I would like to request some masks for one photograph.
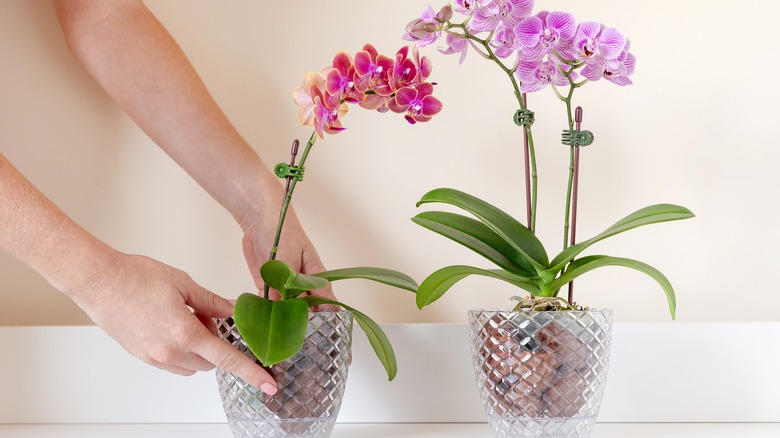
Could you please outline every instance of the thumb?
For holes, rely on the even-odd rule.
[[[223,318],[231,316],[233,312],[233,304],[228,300],[197,285],[185,290],[181,293],[187,305],[191,307],[195,312],[206,317]]]

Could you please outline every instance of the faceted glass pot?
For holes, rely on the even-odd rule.
[[[525,311],[471,310],[469,316],[472,356],[479,390],[488,421],[496,438],[589,438],[594,427],[605,389],[611,344],[612,312],[608,310],[570,311]]]
[[[343,397],[351,354],[352,314],[347,311],[332,312],[311,312],[305,342],[302,350],[290,360],[265,368],[276,380],[278,391],[274,396],[268,396],[231,373],[218,369],[216,374],[223,406],[231,429],[235,438],[254,438],[265,437],[328,438],[333,430]],[[218,335],[257,362],[235,327],[232,318],[217,321]]]

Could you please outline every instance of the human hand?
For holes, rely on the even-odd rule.
[[[146,257],[119,253],[105,271],[93,277],[86,287],[71,297],[91,317],[93,321],[130,353],[149,364],[176,374],[191,375],[198,371],[208,371],[216,367],[232,373],[268,394],[274,394],[277,389],[274,380],[262,367],[216,336],[216,328],[211,318],[224,318],[232,315],[233,305],[227,300],[200,287],[184,272]]]
[[[313,245],[305,233],[294,211],[290,208],[287,214],[277,254],[277,259],[284,261],[296,272],[307,274],[315,274],[326,270]],[[258,291],[264,290],[264,283],[260,274],[260,266],[267,261],[272,247],[276,229],[276,221],[269,219],[257,219],[244,227],[244,235],[242,243],[244,255]],[[335,300],[330,283],[325,288],[310,292],[312,294]],[[337,306],[318,306],[318,310],[338,310]],[[279,298],[278,292],[271,290],[271,298],[275,299]]]

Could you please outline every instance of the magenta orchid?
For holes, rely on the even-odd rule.
[[[428,57],[421,57],[416,47],[410,51],[408,46],[401,48],[393,58],[380,54],[373,45],[367,44],[353,56],[346,52],[336,54],[331,65],[318,73],[312,72],[307,74],[302,85],[294,91],[293,96],[298,107],[299,119],[303,124],[313,126],[318,137],[323,138],[325,134],[335,134],[344,130],[340,119],[347,113],[347,104],[356,103],[364,108],[385,112],[389,110],[398,113],[405,113],[405,118],[411,124],[427,121],[441,110],[441,102],[432,95],[434,84],[427,82],[433,66]]]
[[[436,114],[441,110],[442,106],[441,102],[436,98],[431,95],[433,91],[433,86],[429,83],[423,83],[413,87],[407,87],[400,90],[390,102],[389,108],[393,111],[399,113],[406,112],[405,118],[409,123],[424,122],[430,120],[432,116]]]
[[[344,131],[341,119],[347,114],[349,103],[381,112],[393,111],[402,114],[410,124],[428,121],[442,109],[441,102],[433,96],[434,84],[426,81],[433,69],[429,58],[421,57],[417,48],[404,47],[391,57],[379,54],[374,46],[367,44],[354,55],[344,51],[335,54],[331,64],[320,71],[307,73],[303,82],[293,93],[300,121],[315,129],[299,156],[299,140],[293,140],[290,161],[276,164],[273,174],[285,180],[284,193],[273,243],[267,261],[261,267],[259,273],[265,283],[263,297],[249,293],[241,294],[234,307],[234,320],[242,339],[260,362],[266,367],[287,360],[299,352],[304,344],[309,320],[309,309],[325,305],[340,307],[351,312],[355,320],[367,335],[373,348],[391,380],[396,376],[397,365],[392,346],[381,328],[368,316],[341,302],[318,295],[309,295],[308,291],[320,289],[336,280],[361,278],[378,282],[413,292],[419,287],[407,274],[385,268],[365,267],[348,268],[311,274],[298,272],[285,262],[277,259],[283,227],[297,183],[303,179],[306,161],[317,139]],[[278,299],[270,299],[271,287],[279,293]]]

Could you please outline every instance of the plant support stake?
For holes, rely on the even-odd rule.
[[[523,126],[524,155],[525,169],[526,200],[527,212],[527,225],[530,230],[534,231],[532,223],[532,209],[531,186],[530,152],[528,137],[528,132],[525,126]],[[524,108],[527,108],[527,97],[526,93],[522,93],[522,100]]]

